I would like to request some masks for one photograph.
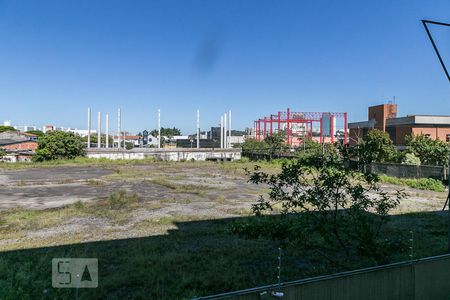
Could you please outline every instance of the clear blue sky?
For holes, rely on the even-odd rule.
[[[162,108],[162,126],[177,126],[185,133],[194,132],[196,108],[201,110],[203,127],[217,124],[221,113],[229,109],[233,111],[235,128],[250,127],[258,116],[290,107],[296,111],[348,111],[351,122],[366,119],[368,105],[379,104],[396,96],[400,114],[450,114],[450,85],[443,73],[420,22],[421,17],[450,23],[450,1],[360,1],[268,1],[258,0],[170,1],[94,1],[0,0],[0,120],[11,120],[17,125],[49,124],[82,128],[86,127],[86,108],[115,115],[118,106],[122,108],[124,128],[133,132],[156,127],[156,109]],[[450,31],[432,28],[450,69]]]

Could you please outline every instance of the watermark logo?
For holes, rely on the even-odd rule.
[[[98,288],[98,260],[94,258],[52,258],[52,286],[55,288]]]

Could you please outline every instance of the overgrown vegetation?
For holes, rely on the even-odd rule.
[[[450,155],[450,148],[449,143],[439,140],[432,139],[422,134],[407,137],[407,141],[406,144],[407,148],[406,153],[411,153],[415,156],[419,158],[421,164],[428,165],[433,165],[448,166],[449,159]]]
[[[380,175],[380,181],[383,182],[397,185],[401,185],[408,186],[412,188],[423,190],[427,190],[439,192],[444,192],[445,188],[444,184],[440,181],[432,178],[420,178],[416,179],[412,178],[398,178],[384,175]]]
[[[405,194],[398,190],[394,198],[379,188],[377,175],[356,173],[344,169],[330,166],[316,168],[306,167],[299,161],[293,161],[282,165],[282,171],[278,174],[268,174],[256,166],[253,172],[249,171],[250,181],[256,184],[266,184],[271,188],[267,198],[261,195],[257,203],[253,205],[253,211],[258,216],[274,211],[279,211],[284,215],[291,216],[288,223],[296,229],[289,232],[295,234],[287,238],[307,248],[311,247],[316,249],[333,248],[341,250],[348,256],[361,256],[372,259],[377,263],[385,263],[387,252],[394,250],[387,247],[392,243],[384,237],[379,236],[389,211],[397,206]],[[271,223],[271,227],[279,227]]]
[[[33,156],[33,160],[38,162],[43,161],[63,159],[73,159],[80,156],[84,156],[85,154],[84,146],[81,137],[71,132],[57,131],[51,131],[38,138],[38,147],[36,151],[36,155]]]
[[[367,165],[373,162],[392,162],[396,160],[397,155],[397,151],[395,146],[387,133],[377,129],[373,129],[368,132],[358,144],[355,150],[361,162]]]

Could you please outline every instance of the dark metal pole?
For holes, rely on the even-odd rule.
[[[430,40],[438,58],[443,69],[449,82],[450,82],[450,76],[444,63],[439,52],[435,43],[429,30],[427,26],[427,23],[434,24],[434,25],[449,26],[450,28],[450,24],[439,22],[432,21],[428,20],[421,20],[423,25],[424,25],[425,29]]]
[[[450,158],[449,156],[448,173],[447,171],[448,189],[449,189],[447,198],[448,206],[448,253],[450,253],[450,200],[449,202],[450,198]]]
[[[450,82],[450,76],[444,63],[439,52],[437,47],[427,26],[427,23],[437,25],[450,27],[450,24],[446,23],[427,20],[421,20],[424,27],[433,47],[441,65],[444,71],[449,82]],[[449,208],[448,215],[448,251],[450,254],[450,200],[450,158],[449,156],[448,177],[448,185],[449,191],[446,202],[443,209],[445,209],[447,202],[448,204],[448,210]]]

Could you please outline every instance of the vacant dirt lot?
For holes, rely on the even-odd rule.
[[[167,163],[162,162],[140,165],[63,166],[18,170],[0,170],[0,250],[63,244],[75,242],[134,237],[162,234],[175,227],[174,222],[181,221],[214,219],[249,215],[251,206],[259,195],[267,192],[265,187],[249,184],[243,170],[252,164],[232,163],[224,164],[208,162],[198,163]],[[405,189],[408,196],[394,212],[399,213],[415,211],[434,211],[442,207],[447,193],[423,191],[389,185],[384,185],[384,189],[392,192],[396,189]],[[125,192],[125,202],[128,198],[137,200],[112,208],[110,197],[120,191]],[[277,168],[269,166],[273,170]]]

